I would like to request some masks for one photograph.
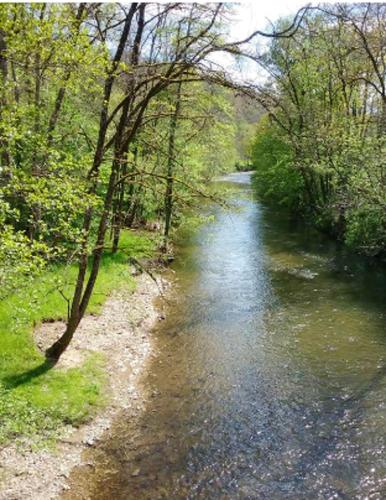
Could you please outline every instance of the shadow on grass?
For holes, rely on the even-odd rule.
[[[49,371],[56,364],[52,360],[46,359],[43,363],[34,368],[31,369],[16,375],[7,376],[2,379],[5,388],[9,390],[16,388],[21,385],[28,383]]]

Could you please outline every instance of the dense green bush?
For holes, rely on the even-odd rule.
[[[291,150],[280,135],[279,130],[275,126],[270,123],[268,118],[264,117],[258,125],[255,137],[251,146],[251,153],[252,163],[255,170],[254,179],[256,190],[261,199],[267,202],[271,202],[294,209],[298,209],[302,203],[303,185],[303,181],[298,171],[293,167],[292,160]]]
[[[375,255],[383,252],[386,247],[386,214],[384,208],[380,206],[365,205],[351,210],[346,215],[346,221],[345,242],[351,247],[359,250],[363,253],[370,255]]]

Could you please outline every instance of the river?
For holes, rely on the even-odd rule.
[[[129,417],[120,419],[114,430],[114,437],[104,446],[102,466],[90,499],[120,498],[275,499],[386,498],[386,268],[370,260],[354,256],[331,240],[289,216],[265,207],[255,200],[247,172],[223,178],[234,189],[230,199],[235,205],[231,210],[213,206],[214,221],[204,224],[182,242],[175,264],[175,285],[165,319],[155,332],[159,355],[153,362],[145,383],[149,401],[140,422],[132,423]]]

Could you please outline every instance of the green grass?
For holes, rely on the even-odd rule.
[[[36,347],[33,338],[33,327],[44,321],[66,319],[67,304],[63,296],[70,297],[77,271],[76,266],[62,266],[56,265],[0,304],[0,445],[12,440],[31,436],[35,440],[50,440],[64,423],[78,425],[88,419],[105,400],[103,388],[104,382],[104,361],[101,356],[91,355],[81,367],[64,370],[58,368],[48,369],[43,356]],[[155,254],[155,242],[145,234],[123,231],[119,251],[114,255],[108,253],[104,256],[93,296],[88,309],[88,313],[98,313],[109,294],[116,288],[126,288],[128,293],[134,289],[135,283],[130,273],[128,258],[148,258]]]

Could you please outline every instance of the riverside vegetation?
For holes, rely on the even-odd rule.
[[[268,113],[260,122],[251,150],[252,160],[256,168],[256,187],[261,197],[267,201],[283,205],[303,214],[321,229],[328,231],[359,252],[371,255],[385,254],[386,244],[385,180],[386,116],[385,64],[386,58],[386,6],[382,4],[323,5],[309,10],[295,35],[286,39],[274,39],[260,61],[268,75],[267,81],[260,89],[260,102]]]

